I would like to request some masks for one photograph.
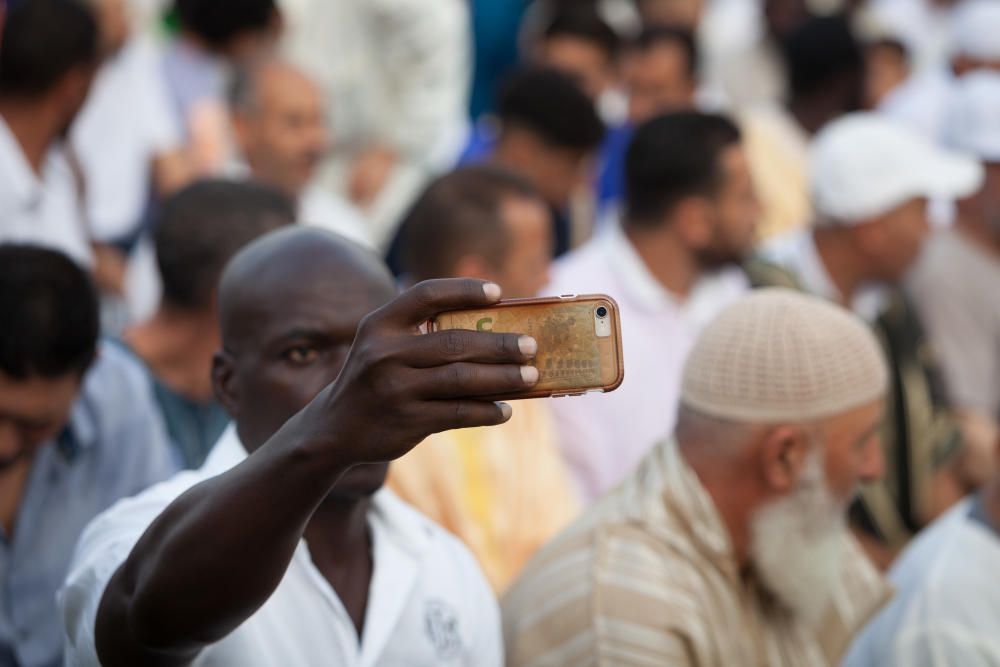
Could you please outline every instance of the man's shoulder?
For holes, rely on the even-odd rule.
[[[701,635],[707,614],[699,570],[681,549],[621,515],[593,522],[580,521],[536,556],[503,601],[504,629],[510,665],[572,664],[601,655],[610,661],[625,647],[649,659],[652,664],[681,664],[672,661],[686,659],[683,647]]]

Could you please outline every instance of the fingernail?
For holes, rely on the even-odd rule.
[[[536,384],[539,379],[539,372],[537,368],[533,366],[521,366],[521,372],[522,378],[525,384],[532,385]]]
[[[505,422],[511,418],[512,414],[512,408],[509,404],[500,402],[496,404],[499,408]]]
[[[502,295],[502,289],[497,283],[487,283],[483,285],[483,291],[487,298],[493,301],[499,301]]]
[[[537,341],[533,338],[529,336],[521,336],[518,341],[519,350],[526,356],[531,357],[537,353],[538,348]]]

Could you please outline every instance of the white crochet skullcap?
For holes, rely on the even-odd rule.
[[[880,345],[868,325],[848,311],[830,302],[786,289],[773,288],[755,291],[723,311],[703,332],[690,354],[684,369],[681,394],[681,404],[708,416],[750,424],[797,423],[819,420],[847,412],[876,400],[886,393],[889,373]]]

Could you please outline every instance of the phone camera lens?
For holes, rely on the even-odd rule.
[[[608,309],[602,306],[596,310],[597,317],[602,319],[606,317],[608,314]]]

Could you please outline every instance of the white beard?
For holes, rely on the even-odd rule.
[[[825,478],[822,446],[814,446],[806,462],[798,488],[788,496],[772,502],[758,510],[751,521],[751,559],[760,583],[784,606],[808,626],[815,627],[821,622],[830,602],[834,582],[838,574],[847,533],[845,508],[828,488]]]

